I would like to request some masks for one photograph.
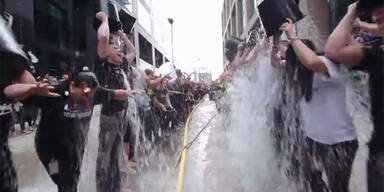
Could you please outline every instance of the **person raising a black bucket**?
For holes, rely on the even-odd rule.
[[[292,22],[289,18],[287,22],[280,26],[280,30],[285,31],[290,42],[286,54],[286,68],[290,81],[294,82],[299,86],[300,100],[300,109],[302,122],[301,126],[304,132],[305,139],[301,164],[304,176],[309,187],[306,191],[321,192],[325,191],[342,192],[348,191],[349,181],[351,174],[353,161],[357,151],[358,145],[356,130],[352,118],[347,111],[346,88],[348,81],[348,74],[346,68],[342,65],[334,62],[324,56],[318,56],[313,43],[308,40],[302,40],[297,38],[293,28]],[[323,171],[327,178],[327,182],[323,180]],[[320,168],[324,166],[324,170]]]
[[[347,66],[350,66],[358,70],[363,70],[369,74],[369,80],[371,103],[371,112],[374,130],[369,145],[369,157],[367,166],[368,192],[380,192],[384,191],[384,141],[384,100],[384,46],[383,42],[384,34],[384,0],[360,0],[357,4],[355,3],[350,5],[347,13],[332,33],[327,42],[325,50],[327,56],[333,60],[342,63]],[[364,46],[356,41],[350,42],[352,33],[354,28],[358,28],[375,36],[377,42],[369,46]]]

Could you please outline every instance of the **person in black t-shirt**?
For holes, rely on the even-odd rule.
[[[16,173],[11,158],[11,153],[8,146],[8,138],[9,132],[13,124],[12,116],[11,116],[13,105],[18,100],[22,100],[32,95],[37,95],[53,97],[59,96],[56,94],[49,91],[53,88],[47,84],[41,83],[37,83],[31,74],[26,70],[30,62],[24,57],[4,48],[0,42],[0,192],[17,192],[17,182]]]
[[[371,103],[371,111],[374,130],[369,146],[369,156],[367,168],[368,188],[368,192],[380,192],[384,191],[384,114],[384,105],[383,101],[384,97],[384,48],[382,43],[377,44],[373,46],[363,46],[356,41],[351,41],[351,34],[354,27],[357,27],[364,31],[377,36],[382,41],[384,37],[384,0],[360,0],[357,4],[355,3],[350,5],[347,13],[329,38],[326,47],[326,55],[331,59],[349,66],[356,66],[361,70],[368,72],[369,76]],[[361,20],[369,20],[371,17],[373,22],[369,23]]]
[[[57,98],[37,98],[30,100],[40,105],[42,110],[41,119],[35,138],[36,150],[41,161],[54,182],[58,185],[58,192],[73,192],[77,191],[77,185],[80,173],[81,163],[83,156],[89,127],[94,105],[109,100],[122,100],[129,96],[134,96],[137,91],[119,90],[111,90],[98,87],[98,82],[95,75],[91,72],[81,72],[73,78],[60,83],[56,88],[56,92],[61,96]]]
[[[37,83],[35,79],[29,71],[30,67],[30,63],[29,61],[17,43],[12,37],[10,29],[12,25],[12,16],[4,11],[5,2],[1,0],[0,5],[0,63],[0,192],[16,192],[18,188],[16,172],[11,159],[11,153],[8,144],[8,136],[10,130],[14,124],[11,114],[13,113],[13,106],[15,102],[27,98],[32,95],[48,96],[53,97],[58,95],[51,92],[52,87],[43,83]]]

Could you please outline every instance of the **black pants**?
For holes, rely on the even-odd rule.
[[[177,122],[177,113],[174,109],[173,111],[161,112],[159,111],[158,113],[161,118],[161,127],[164,132],[169,132],[173,130],[174,130],[175,127]]]
[[[384,190],[384,151],[377,151],[370,150],[369,154],[369,158],[367,164],[367,174],[368,192],[383,192]]]
[[[343,142],[333,145],[327,145],[316,142],[311,139],[307,138],[306,141],[306,145],[304,149],[304,153],[303,170],[305,178],[306,183],[308,187],[307,191],[318,192],[348,192],[349,181],[351,173],[353,161],[358,148],[358,141],[356,140]],[[328,182],[325,182],[322,178],[322,169],[324,170],[327,177]]]
[[[53,133],[49,131],[44,131],[39,129],[36,134],[35,139],[36,151],[38,155],[40,160],[44,166],[51,178],[57,186],[59,192],[77,192],[77,185],[79,180],[81,164],[83,157],[86,142],[86,138],[88,130],[85,130],[85,132],[79,131],[69,133],[67,129],[67,133],[56,131],[58,132]]]
[[[159,140],[159,123],[157,118],[153,110],[154,109],[144,109],[140,108],[138,109],[139,113],[139,117],[143,127],[144,133],[144,138],[149,141],[155,143],[157,143]]]
[[[124,137],[124,143],[129,143],[129,150],[128,159],[130,160],[134,158],[135,144],[135,134],[131,123],[129,121],[126,125],[126,131]]]
[[[16,171],[13,165],[12,160],[11,153],[9,149],[8,142],[8,135],[10,130],[13,125],[13,122],[11,114],[6,114],[8,115],[4,115],[0,116],[0,191],[3,192],[17,192],[18,190],[17,178]]]

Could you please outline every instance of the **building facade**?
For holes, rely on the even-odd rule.
[[[296,0],[299,4],[300,10],[307,16],[296,24],[297,31],[300,38],[304,38],[312,40],[320,51],[323,50],[326,41],[330,33],[336,26],[346,12],[349,4],[357,0]],[[237,37],[245,40],[251,30],[262,26],[262,23],[259,18],[257,7],[264,0],[224,0],[222,11],[222,25],[223,51],[225,56],[225,41],[231,36]],[[226,58],[224,58],[224,67],[226,64]]]
[[[128,13],[137,19],[134,29],[135,44],[137,56],[137,61],[142,69],[149,68],[154,69],[160,67],[164,63],[169,61],[171,57],[171,26],[168,22],[166,18],[161,18],[157,15],[156,11],[156,1],[152,0],[116,0],[117,5],[119,5],[119,8],[126,10]],[[106,0],[100,0],[103,2]]]
[[[92,27],[96,12],[102,10],[107,12],[107,5],[108,1],[112,2],[119,10],[123,9],[127,13],[138,19],[133,32],[137,56],[137,62],[140,66],[143,65],[147,68],[154,68],[160,66],[170,58],[170,26],[165,18],[161,25],[160,20],[152,10],[150,0],[5,0],[5,11],[11,14],[14,18],[12,29],[18,42],[26,47],[36,55],[39,61],[36,67],[39,75],[49,74],[55,76],[59,76],[75,67],[88,66],[92,68],[98,57],[96,49],[97,45],[97,31]],[[164,27],[168,24],[168,28]]]

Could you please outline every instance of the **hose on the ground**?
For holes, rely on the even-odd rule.
[[[196,105],[190,114],[186,122],[184,132],[184,144],[181,152],[175,165],[176,168],[180,165],[179,173],[178,178],[178,182],[176,188],[176,192],[181,192],[182,190],[183,185],[184,181],[185,164],[186,160],[186,153],[187,151],[199,137],[201,134],[208,126],[216,116],[217,114],[214,115],[205,125],[194,138],[192,141],[188,142],[187,141],[187,135],[189,127],[189,126],[192,116],[197,108],[200,106],[201,102],[197,105]]]

